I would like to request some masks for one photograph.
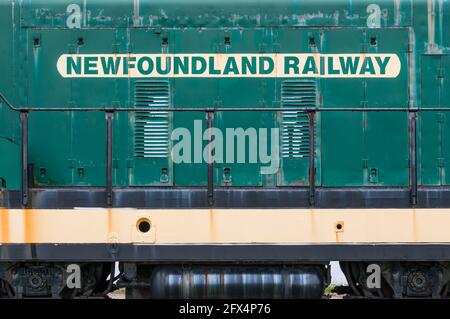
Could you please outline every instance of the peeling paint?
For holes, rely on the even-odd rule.
[[[140,26],[141,22],[139,10],[140,10],[140,1],[138,0],[134,0],[134,4],[133,9],[134,9],[133,22],[134,27],[136,27]]]
[[[216,26],[221,27],[226,25],[230,27],[295,26],[361,26],[368,16],[364,6],[354,8],[351,0],[346,7],[339,6],[338,10],[332,6],[324,6],[322,10],[314,10],[318,6],[307,5],[293,8],[287,0],[280,0],[279,6],[270,7],[258,6],[253,7],[249,6],[214,2],[209,3],[208,10],[200,10],[200,7],[190,5],[183,3],[142,2],[138,0],[119,2],[114,6],[108,3],[100,6],[96,1],[91,1],[88,5],[87,0],[83,0],[83,27],[94,28],[105,26],[153,27],[158,26],[171,27],[182,26],[203,26],[208,27]],[[64,27],[64,21],[66,17],[64,7],[56,5],[53,7],[43,8],[31,2],[24,4],[24,8],[29,7],[34,14],[25,14],[21,22],[22,26],[33,27]],[[400,6],[400,0],[392,0],[394,4],[394,12],[390,12],[385,8],[382,12],[382,18],[386,27],[390,22],[394,26],[408,25],[412,20],[403,21]],[[100,11],[108,12],[100,17]],[[122,6],[124,10],[120,10],[115,6]],[[98,18],[91,20],[90,15]]]
[[[210,242],[212,243],[216,243],[217,241],[216,235],[215,216],[214,210],[215,209],[211,208],[209,210],[209,224]]]
[[[168,20],[169,18],[163,9],[160,9],[160,14],[162,15],[163,19]]]
[[[84,0],[83,9],[83,26],[86,27],[87,25],[86,21],[87,17],[87,0]]]
[[[428,52],[430,53],[434,52],[435,46],[435,0],[427,0],[427,7],[428,27]]]
[[[444,17],[443,13],[444,9],[443,8],[443,0],[438,0],[438,4],[439,10],[438,8],[439,16],[439,44],[442,48],[443,44],[443,15]]]
[[[400,22],[400,0],[394,0],[394,24],[395,26],[399,26]]]

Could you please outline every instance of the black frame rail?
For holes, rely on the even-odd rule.
[[[0,92],[0,100],[4,102],[7,107],[13,111],[21,113],[21,124],[22,138],[21,142],[22,162],[22,178],[21,185],[22,207],[28,207],[29,203],[28,142],[28,118],[29,112],[83,112],[98,111],[105,112],[106,126],[106,187],[106,202],[107,206],[111,206],[113,202],[112,167],[113,155],[113,120],[115,112],[146,112],[150,111],[171,112],[204,112],[206,115],[208,129],[212,127],[215,112],[223,112],[238,111],[243,112],[262,111],[283,112],[287,111],[302,112],[307,112],[309,119],[309,131],[311,136],[309,154],[309,168],[308,172],[309,186],[309,202],[311,207],[315,207],[315,189],[316,179],[314,126],[316,113],[322,112],[405,112],[409,114],[408,128],[409,130],[409,154],[411,163],[410,168],[410,201],[413,208],[417,203],[417,113],[427,111],[441,112],[450,111],[450,107],[412,108],[387,107],[379,108],[363,107],[351,108],[347,107],[337,108],[316,107],[312,108],[304,107],[300,108],[262,107],[249,108],[247,107],[232,107],[166,108],[108,108],[94,107],[80,108],[76,107],[64,108],[51,108],[15,107]],[[208,168],[207,200],[210,207],[214,206],[214,164],[210,161]],[[207,138],[211,139],[211,135]]]

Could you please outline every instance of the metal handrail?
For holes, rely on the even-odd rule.
[[[184,112],[211,112],[234,111],[287,111],[320,112],[339,112],[343,111],[372,112],[384,112],[388,111],[393,112],[408,112],[431,111],[450,111],[450,107],[420,107],[407,107],[403,108],[397,107],[370,107],[366,108],[362,107],[309,107],[289,107],[285,108],[275,107],[227,107],[201,107],[197,108],[193,107],[181,108],[183,107],[171,108],[150,107],[148,108],[125,108],[121,107],[117,108],[107,107],[88,107],[84,108],[78,107],[37,108],[29,107],[14,107],[0,91],[0,98],[11,110],[19,112],[30,112],[34,111],[38,112],[43,111],[56,111],[60,112],[69,111],[75,111],[84,112],[93,111],[116,112],[144,112],[151,111]]]
[[[112,121],[115,112],[146,112],[150,111],[173,112],[205,112],[207,119],[207,128],[211,128],[213,124],[213,115],[215,112],[240,111],[267,111],[284,112],[289,111],[304,112],[308,113],[309,119],[309,131],[311,135],[311,140],[309,152],[309,168],[308,172],[309,188],[309,201],[311,206],[315,207],[315,190],[316,174],[315,169],[314,128],[315,114],[321,112],[340,112],[344,111],[357,112],[406,112],[410,114],[408,124],[410,136],[409,141],[409,151],[411,160],[410,175],[411,205],[415,206],[417,202],[417,173],[416,169],[417,165],[417,113],[425,111],[450,111],[450,107],[436,107],[424,108],[410,107],[406,108],[392,107],[377,108],[354,107],[331,108],[309,107],[294,108],[290,107],[285,108],[275,107],[256,107],[252,108],[244,107],[232,107],[228,108],[220,107],[192,108],[194,107],[180,108],[155,108],[151,107],[147,108],[129,108],[95,107],[81,108],[77,107],[61,108],[47,108],[15,107],[8,101],[4,95],[0,92],[0,100],[4,102],[11,110],[21,113],[22,142],[22,183],[21,187],[22,193],[22,203],[23,207],[27,207],[29,203],[28,176],[28,118],[29,112],[40,112],[44,111],[53,112],[72,112],[103,111],[106,115],[106,178],[106,202],[107,206],[111,206],[113,202],[112,167],[112,160],[113,152],[112,148],[113,128]],[[207,197],[209,206],[214,206],[214,193],[213,162],[208,163],[208,174]]]

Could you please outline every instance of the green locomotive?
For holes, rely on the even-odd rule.
[[[0,297],[69,297],[105,295],[119,286],[126,288],[128,297],[252,297],[319,298],[330,280],[329,261],[339,260],[353,293],[369,297],[446,297],[450,283],[450,172],[449,112],[450,108],[450,2],[446,0],[344,0],[328,1],[298,0],[154,0],[66,0],[0,0]],[[371,269],[380,272],[381,286],[369,284]],[[72,269],[79,270],[81,276],[72,287]]]

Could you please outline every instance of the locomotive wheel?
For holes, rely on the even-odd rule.
[[[365,262],[340,262],[341,268],[345,275],[350,288],[352,289],[354,295],[363,297],[374,298],[447,298],[450,285],[450,264],[446,263],[404,262],[394,262],[372,263],[378,265],[380,270],[380,286],[373,288],[368,286],[368,279],[372,272],[367,270],[371,263]]]

